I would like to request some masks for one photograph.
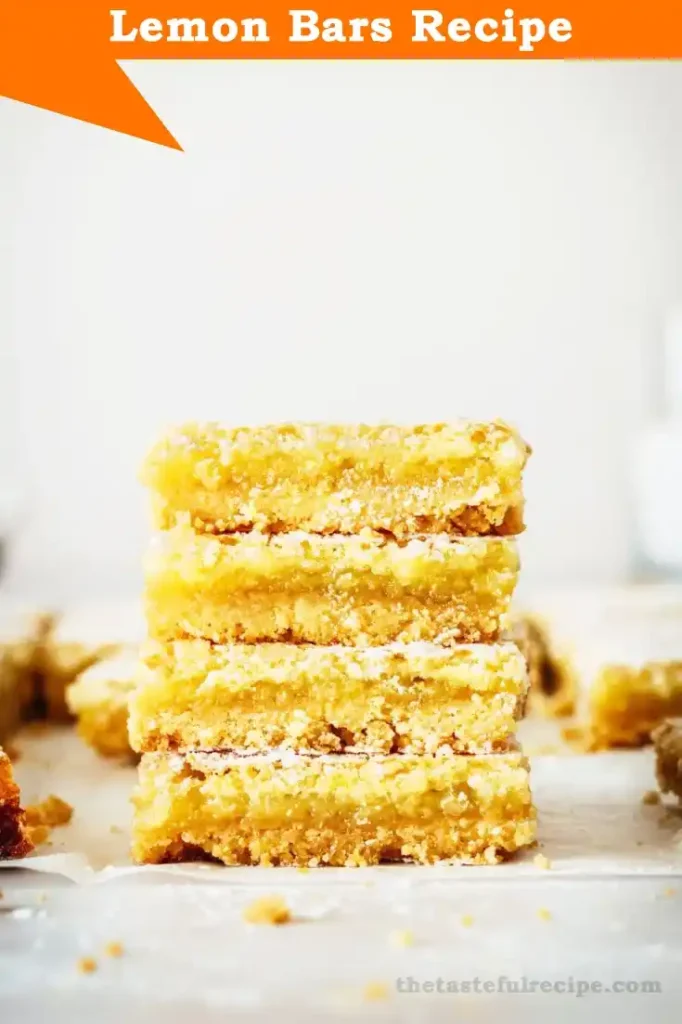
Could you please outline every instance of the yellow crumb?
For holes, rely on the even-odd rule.
[[[466,914],[461,917],[461,923],[463,927],[471,927],[474,923],[474,919],[472,915]]]
[[[645,805],[655,805],[660,803],[661,799],[660,793],[656,790],[647,790],[642,797],[642,803]]]
[[[298,867],[298,873],[305,874],[309,873],[310,870],[308,866],[302,865]]]
[[[114,824],[112,824],[109,830],[112,835],[116,835],[121,834],[123,833],[123,829],[120,827]]]
[[[51,833],[51,829],[44,825],[27,825],[27,832],[32,844],[37,847],[46,843]]]
[[[572,747],[579,752],[588,752],[592,750],[592,739],[591,732],[588,726],[582,725],[565,726],[561,731],[561,738]]]
[[[539,852],[534,858],[533,862],[536,867],[545,870],[549,870],[551,867],[551,862],[549,858],[545,855]]]
[[[50,795],[44,801],[26,808],[26,821],[29,826],[41,825],[51,828],[67,824],[71,820],[73,813],[73,807],[65,801],[54,795]]]
[[[389,937],[390,944],[395,947],[408,947],[414,945],[415,937],[411,929],[398,929],[390,932]]]
[[[283,897],[275,895],[261,897],[250,904],[243,910],[242,917],[247,923],[256,924],[279,925],[291,922],[291,912]]]
[[[123,945],[119,942],[113,941],[107,944],[104,949],[105,955],[110,957],[119,958],[123,955],[124,949]]]
[[[388,988],[386,984],[382,982],[370,982],[363,988],[363,996],[366,1001],[378,1001],[388,999]]]
[[[97,969],[97,963],[95,959],[91,957],[83,957],[78,961],[77,966],[79,972],[83,974],[89,974],[95,972]]]
[[[538,918],[543,921],[548,921],[552,919],[552,914],[548,909],[543,907],[538,909],[537,914]]]
[[[669,887],[662,891],[662,896],[665,898],[671,898],[677,894],[677,889],[673,887]]]

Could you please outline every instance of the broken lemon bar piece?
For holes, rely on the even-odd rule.
[[[358,533],[364,526],[400,537],[431,533],[474,535],[521,533],[523,526],[522,475],[530,450],[515,431],[503,422],[456,422],[407,427],[384,425],[284,424],[250,428],[232,428],[215,423],[191,423],[169,432],[151,451],[143,468],[142,481],[154,492],[156,526],[171,527],[177,515],[187,513],[196,529],[220,532],[257,529],[278,532],[301,530],[312,533]]]
[[[667,721],[657,727],[653,734],[656,757],[656,775],[662,793],[672,793],[682,802],[682,719],[678,718]]]
[[[277,752],[250,758],[214,752],[144,754],[141,762],[139,783],[134,799],[133,858],[143,864],[212,857],[227,864],[362,866],[387,861],[409,860],[427,864],[449,858],[470,863],[494,863],[535,840],[535,813],[530,794],[528,764],[518,752],[485,756],[337,755],[310,756]]]
[[[528,666],[529,684],[529,706],[531,713],[548,718],[558,718],[572,715],[575,710],[578,691],[577,671],[566,653],[558,649],[548,624],[536,615],[525,613],[514,613],[509,634],[524,655]]]
[[[66,699],[69,710],[77,720],[78,733],[85,742],[103,756],[124,758],[133,757],[128,737],[129,700],[135,686],[135,680],[138,667],[138,648],[126,647],[87,668],[66,690]]]
[[[520,570],[515,539],[494,537],[451,538],[441,534],[401,544],[368,530],[354,537],[294,533],[278,535],[256,533],[213,536],[196,533],[188,524],[181,524],[157,535],[146,564],[146,608],[150,635],[156,639],[203,637],[216,643],[276,641],[299,643],[369,645],[426,640],[447,644],[496,640]]]
[[[12,769],[9,759],[0,746],[0,859],[17,859],[25,856],[34,848],[27,833],[25,814],[20,805],[20,796],[19,789],[14,780]]]
[[[589,694],[589,712],[588,744],[591,749],[641,746],[650,742],[653,730],[665,719],[682,715],[682,661],[651,662],[639,667],[623,665],[606,665],[599,671]]]
[[[514,644],[441,646],[429,643],[396,644],[380,647],[309,646],[277,643],[213,645],[206,640],[183,640],[165,643],[151,643],[144,649],[137,687],[131,701],[130,734],[133,747],[138,751],[204,749],[258,752],[274,747],[334,754],[349,750],[371,753],[434,753],[442,748],[464,753],[489,752],[506,748],[526,699],[527,675],[524,659]],[[82,692],[85,676],[76,686]]]

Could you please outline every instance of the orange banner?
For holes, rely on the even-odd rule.
[[[240,0],[235,4],[189,0],[150,0],[114,5],[93,0],[0,0],[0,95],[177,149],[181,147],[120,68],[118,61],[130,59],[656,59],[682,58],[682,1],[652,0],[648,3],[569,0],[452,2],[440,7],[424,7],[387,0],[327,0],[323,6],[300,7],[261,0]]]

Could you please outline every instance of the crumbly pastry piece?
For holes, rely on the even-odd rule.
[[[352,750],[371,753],[433,753],[444,747],[462,753],[490,752],[507,747],[526,698],[527,678],[524,658],[514,644],[440,646],[432,643],[395,644],[381,647],[310,646],[277,643],[213,645],[206,640],[188,640],[150,644],[145,648],[136,691],[131,700],[130,734],[133,747],[143,752],[164,749],[212,749],[262,752],[273,747],[331,753]]]
[[[567,655],[556,647],[549,625],[538,616],[526,613],[515,613],[512,617],[510,636],[516,643],[526,659],[530,684],[529,695],[529,708],[532,713],[551,718],[570,716],[575,710],[578,689],[576,669]]]
[[[0,747],[0,859],[17,859],[25,856],[34,848],[26,831],[25,814],[20,805],[20,796],[19,789],[14,780],[11,764],[5,752]]]
[[[42,650],[53,624],[53,618],[47,614],[29,614],[21,613],[2,607],[0,611],[0,743],[9,740],[22,722],[37,716],[41,710],[41,676]]]
[[[607,665],[600,670],[589,693],[589,723],[585,742],[590,749],[604,749],[612,747],[636,747],[650,742],[653,731],[664,719],[682,715],[682,661],[650,662],[639,668],[623,665]]]
[[[135,680],[138,667],[138,647],[125,647],[112,656],[98,662],[87,669],[67,688],[66,697],[68,708],[77,721],[77,729],[82,739],[99,753],[106,757],[129,758],[133,756],[128,737],[129,700],[135,686]]]
[[[67,687],[84,672],[101,661],[110,659],[130,646],[141,641],[144,634],[144,615],[136,603],[115,604],[70,609],[60,616],[44,645],[41,667],[42,691],[46,714],[50,720],[65,721],[71,717],[66,697]]]
[[[247,758],[215,753],[188,752],[184,755],[159,753],[143,755],[134,803],[133,858],[140,863],[155,863],[212,857],[229,864],[360,866],[393,860],[413,860],[424,864],[450,858],[471,863],[494,863],[535,840],[535,813],[530,794],[528,764],[519,752],[481,756],[308,756],[273,752],[268,756]]]
[[[667,721],[657,727],[653,734],[656,757],[656,769],[657,779],[662,793],[672,793],[682,801],[682,718]]]
[[[191,423],[172,430],[152,449],[143,468],[142,481],[154,492],[156,524],[164,529],[173,524],[178,513],[188,513],[195,528],[218,532],[253,529],[355,534],[365,526],[401,537],[430,533],[475,534],[514,534],[523,530],[522,475],[530,450],[515,431],[503,422],[471,422],[461,421],[408,427],[322,424],[288,424],[234,429],[215,423]]]
[[[146,606],[150,634],[158,640],[200,636],[216,643],[278,641],[327,644],[376,645],[398,641],[430,640],[446,644],[496,640],[509,604],[520,566],[514,538],[452,538],[442,535],[400,543],[368,530],[356,536],[322,536],[297,532],[273,536],[257,533],[214,536],[196,533],[186,522],[157,535],[146,563]]]

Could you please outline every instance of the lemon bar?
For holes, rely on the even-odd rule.
[[[575,710],[578,687],[576,669],[566,653],[558,649],[549,627],[539,616],[524,613],[514,614],[510,634],[522,652],[527,662],[530,687],[529,692],[529,707],[531,712],[547,718],[558,718],[572,715]]]
[[[134,647],[123,647],[114,654],[92,665],[83,672],[66,689],[66,699],[68,708],[77,721],[77,730],[82,739],[90,746],[105,757],[124,758],[132,757],[128,734],[129,700],[134,688],[138,666],[138,649]]]
[[[101,661],[111,658],[142,639],[144,632],[144,617],[138,603],[102,604],[70,609],[59,616],[44,645],[41,668],[43,699],[47,716],[50,720],[69,720],[70,714],[66,697],[67,687],[84,672]]]
[[[25,814],[20,805],[20,796],[18,787],[14,780],[10,760],[0,747],[0,859],[18,859],[29,853],[33,847],[26,830],[25,823]]]
[[[300,643],[368,645],[425,640],[445,643],[495,641],[511,598],[520,566],[514,538],[451,538],[442,534],[401,544],[368,530],[357,536],[322,536],[297,532],[273,536],[259,533],[216,535],[199,534],[183,523],[157,535],[146,563],[146,604],[150,635],[156,639],[206,638],[216,643],[278,641]]]
[[[41,673],[42,653],[46,637],[52,627],[52,617],[47,614],[28,613],[2,605],[0,609],[0,743],[9,739],[23,722],[39,715],[42,709],[41,688]]]
[[[484,756],[336,755],[309,756],[276,751],[268,756],[242,757],[212,752],[144,754],[141,763],[139,784],[134,799],[133,858],[140,863],[154,863],[211,857],[229,864],[361,866],[395,859],[428,863],[448,858],[471,863],[494,863],[535,840],[535,819],[526,760],[517,752]]]
[[[530,449],[512,428],[502,422],[453,422],[409,427],[319,424],[287,424],[235,429],[215,423],[191,423],[172,430],[152,449],[143,468],[142,481],[154,492],[155,520],[162,529],[172,525],[178,513],[188,513],[194,528],[220,532],[251,529],[355,534],[365,526],[401,537],[427,533],[478,534],[514,534],[523,530],[522,474]]]
[[[672,719],[658,726],[653,735],[656,754],[656,772],[659,785],[663,793],[672,793],[682,801],[682,719]]]
[[[131,745],[138,751],[212,749],[259,753],[274,747],[322,753],[353,751],[369,753],[434,753],[442,748],[463,753],[489,752],[506,748],[526,699],[527,677],[524,659],[514,644],[442,646],[428,643],[398,644],[365,648],[308,646],[277,643],[213,645],[203,639],[148,644],[130,709]],[[84,677],[75,686],[84,693]]]
[[[677,661],[649,662],[640,667],[611,664],[603,666],[597,675],[589,695],[589,745],[593,750],[614,747],[636,747],[650,742],[653,730],[666,719],[682,715],[682,661]]]

